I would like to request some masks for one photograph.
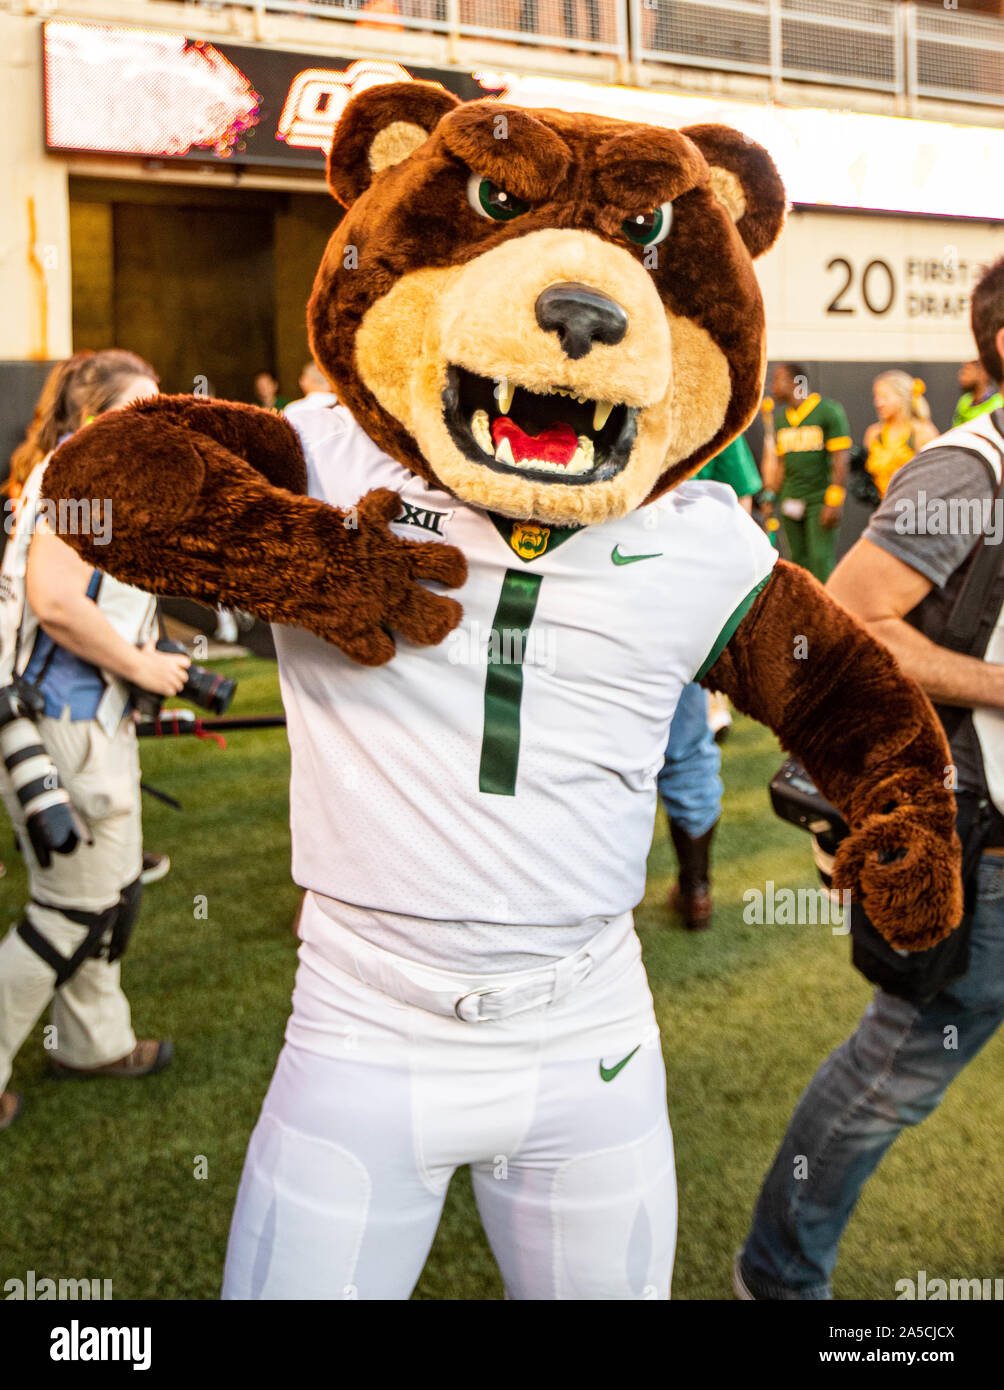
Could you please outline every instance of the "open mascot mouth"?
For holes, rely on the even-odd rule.
[[[636,434],[639,408],[620,403],[589,399],[559,384],[544,392],[523,387],[510,380],[486,378],[452,364],[447,369],[447,384],[442,395],[445,421],[454,442],[467,459],[502,473],[518,474],[538,482],[589,483],[610,479],[622,470],[630,457]]]

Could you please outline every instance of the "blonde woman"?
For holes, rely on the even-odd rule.
[[[139,906],[142,859],[139,761],[129,699],[130,683],[165,696],[178,694],[185,682],[189,658],[155,650],[155,599],[91,568],[59,536],[41,509],[42,476],[54,446],[99,415],[158,393],[154,369],[130,352],[80,352],[54,369],[44,389],[27,436],[12,459],[12,482],[21,500],[2,566],[6,640],[0,651],[0,685],[33,691],[38,703],[37,734],[86,830],[86,839],[71,853],[40,863],[33,850],[22,807],[4,764],[0,762],[0,794],[23,851],[32,896],[21,919],[0,942],[0,1132],[20,1116],[21,1096],[7,1088],[14,1056],[50,1002],[54,1029],[50,1068],[57,1077],[145,1077],[171,1062],[171,1044],[155,1039],[136,1040],[117,964]]]
[[[940,432],[931,420],[931,412],[925,397],[925,383],[904,371],[891,370],[878,375],[873,382],[873,398],[877,419],[865,432],[863,443],[867,453],[866,468],[874,482],[880,497],[884,496],[893,474],[911,459],[920,448],[938,436]]]

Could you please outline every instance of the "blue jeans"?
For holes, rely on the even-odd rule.
[[[740,1256],[740,1271],[752,1295],[762,1299],[820,1300],[832,1297],[830,1281],[843,1231],[863,1187],[899,1133],[908,1125],[917,1125],[937,1107],[951,1081],[982,1048],[1004,1018],[1004,857],[982,856],[968,972],[923,1007],[877,991],[852,1036],[826,1059],[801,1097],[756,1204],[751,1230]]]
[[[720,817],[723,786],[720,776],[721,754],[708,725],[706,693],[697,683],[691,683],[683,688],[671,725],[664,766],[657,779],[657,786],[668,816],[695,839],[707,833]]]

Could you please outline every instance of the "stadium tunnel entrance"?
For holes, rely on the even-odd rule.
[[[277,191],[259,188],[224,189],[131,180],[70,177],[69,208],[73,350],[125,347],[152,363],[165,393],[190,392],[254,404],[254,377],[267,369],[279,380],[281,400],[299,397],[298,377],[309,358],[305,308],[323,250],[341,212],[327,192]],[[167,598],[162,606],[167,615],[210,634],[218,622],[215,613],[194,602]],[[270,629],[257,621],[241,628],[239,642],[262,655],[274,655]]]
[[[222,399],[254,402],[254,375],[265,368],[275,373],[286,400],[300,395],[297,379],[308,356],[305,307],[326,242],[340,217],[338,207],[326,193],[214,188],[156,182],[71,177],[69,205],[73,351],[123,346],[149,360],[160,375],[162,391],[207,393]]]

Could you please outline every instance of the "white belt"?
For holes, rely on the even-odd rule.
[[[412,962],[378,948],[344,928],[327,935],[315,949],[350,974],[387,995],[430,1012],[454,1017],[469,1023],[495,1021],[558,1002],[578,986],[621,945],[633,926],[630,912],[609,920],[581,950],[549,965],[498,976],[473,976],[457,975]]]

